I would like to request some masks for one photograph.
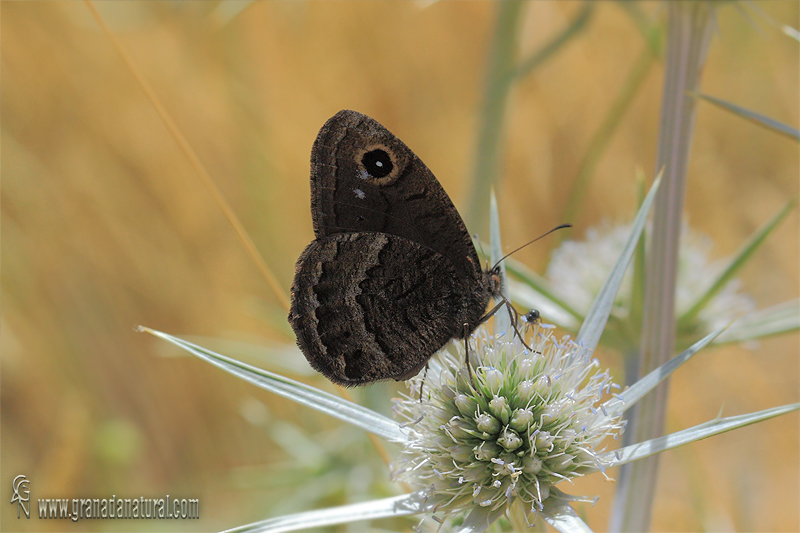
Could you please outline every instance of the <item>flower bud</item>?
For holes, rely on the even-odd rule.
[[[529,380],[524,380],[517,385],[516,393],[521,402],[526,405],[530,404],[530,403],[533,398],[536,391],[535,387],[533,382]]]
[[[485,433],[490,434],[495,434],[499,432],[501,425],[499,421],[489,413],[483,413],[475,418],[476,425],[478,430]]]
[[[539,394],[544,398],[548,398],[552,385],[552,381],[548,373],[540,376],[536,382],[536,389]]]
[[[489,461],[493,458],[497,457],[502,451],[500,447],[496,443],[489,441],[483,442],[474,449],[474,454],[476,458],[481,461]]]
[[[525,433],[534,419],[532,411],[528,409],[516,409],[513,414],[509,424],[511,428],[520,433]]]
[[[470,427],[462,421],[454,417],[445,426],[450,435],[454,438],[459,440],[464,439],[470,438],[472,435],[466,430]]]
[[[510,419],[511,411],[505,398],[501,396],[495,396],[489,403],[489,411],[504,424],[508,424]]]
[[[541,497],[540,501],[544,501],[545,500],[549,497],[550,493],[550,486],[545,484],[540,484],[539,489],[540,499]]]
[[[553,447],[553,443],[555,439],[548,431],[539,431],[535,437],[534,444],[537,451],[550,451]]]
[[[493,367],[485,368],[483,375],[485,386],[494,394],[499,393],[504,381],[504,377],[502,372]]]
[[[519,360],[519,371],[526,379],[530,377],[533,373],[535,365],[534,361],[530,358],[526,357]]]
[[[499,438],[497,442],[504,448],[508,451],[511,452],[517,449],[522,445],[523,441],[515,431],[511,429],[508,429],[503,432],[503,435]]]
[[[538,474],[541,471],[543,463],[535,454],[531,455],[527,455],[523,458],[522,463],[522,467],[523,471],[529,474],[534,475]]]
[[[461,415],[465,417],[474,417],[477,406],[477,401],[473,398],[469,396],[462,394],[457,394],[455,397],[454,402]]]
[[[472,460],[473,454],[473,447],[468,445],[459,444],[457,445],[451,445],[449,448],[449,452],[451,456],[454,460],[466,463]]]

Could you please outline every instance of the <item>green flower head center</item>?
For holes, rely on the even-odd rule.
[[[444,495],[454,511],[477,505],[497,508],[519,498],[533,511],[540,510],[553,485],[565,479],[600,469],[595,448],[603,438],[619,430],[618,420],[608,418],[594,406],[613,386],[607,374],[596,374],[597,362],[590,359],[572,342],[557,343],[546,330],[539,334],[534,353],[528,352],[519,341],[494,338],[482,333],[470,341],[477,344],[477,352],[483,364],[470,373],[463,365],[463,354],[446,352],[440,357],[442,368],[429,373],[424,401],[410,397],[397,401],[395,411],[409,420],[410,441],[402,460],[392,465],[396,477],[412,478],[435,494]]]

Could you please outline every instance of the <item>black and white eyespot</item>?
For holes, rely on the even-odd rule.
[[[390,156],[386,151],[380,148],[376,148],[366,152],[361,156],[361,163],[368,174],[374,178],[382,178],[390,174],[394,168],[394,165]]]
[[[355,153],[355,161],[357,165],[357,177],[373,185],[382,187],[390,185],[402,174],[405,160],[395,149],[384,143],[373,143],[365,146]]]

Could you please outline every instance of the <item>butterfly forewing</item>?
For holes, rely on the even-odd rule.
[[[458,275],[478,280],[481,270],[476,251],[464,224],[453,203],[429,169],[403,142],[372,118],[354,111],[344,110],[329,119],[320,131],[312,149],[311,174],[312,215],[317,238],[327,235],[363,231],[381,232],[402,237],[434,249],[450,260]]]

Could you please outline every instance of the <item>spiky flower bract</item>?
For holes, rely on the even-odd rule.
[[[436,511],[449,515],[480,506],[498,510],[520,501],[526,514],[540,512],[553,486],[562,481],[608,467],[598,457],[598,446],[609,435],[616,435],[623,425],[618,418],[606,416],[597,406],[615,388],[607,371],[600,373],[598,360],[591,359],[591,351],[567,338],[556,340],[550,325],[536,324],[527,328],[530,350],[514,334],[492,335],[483,326],[469,339],[471,355],[478,356],[471,375],[465,364],[464,341],[455,341],[434,360],[427,375],[421,374],[410,381],[411,394],[396,400],[394,410],[408,433],[408,442],[400,458],[392,464],[393,477],[427,490],[440,503]]]

